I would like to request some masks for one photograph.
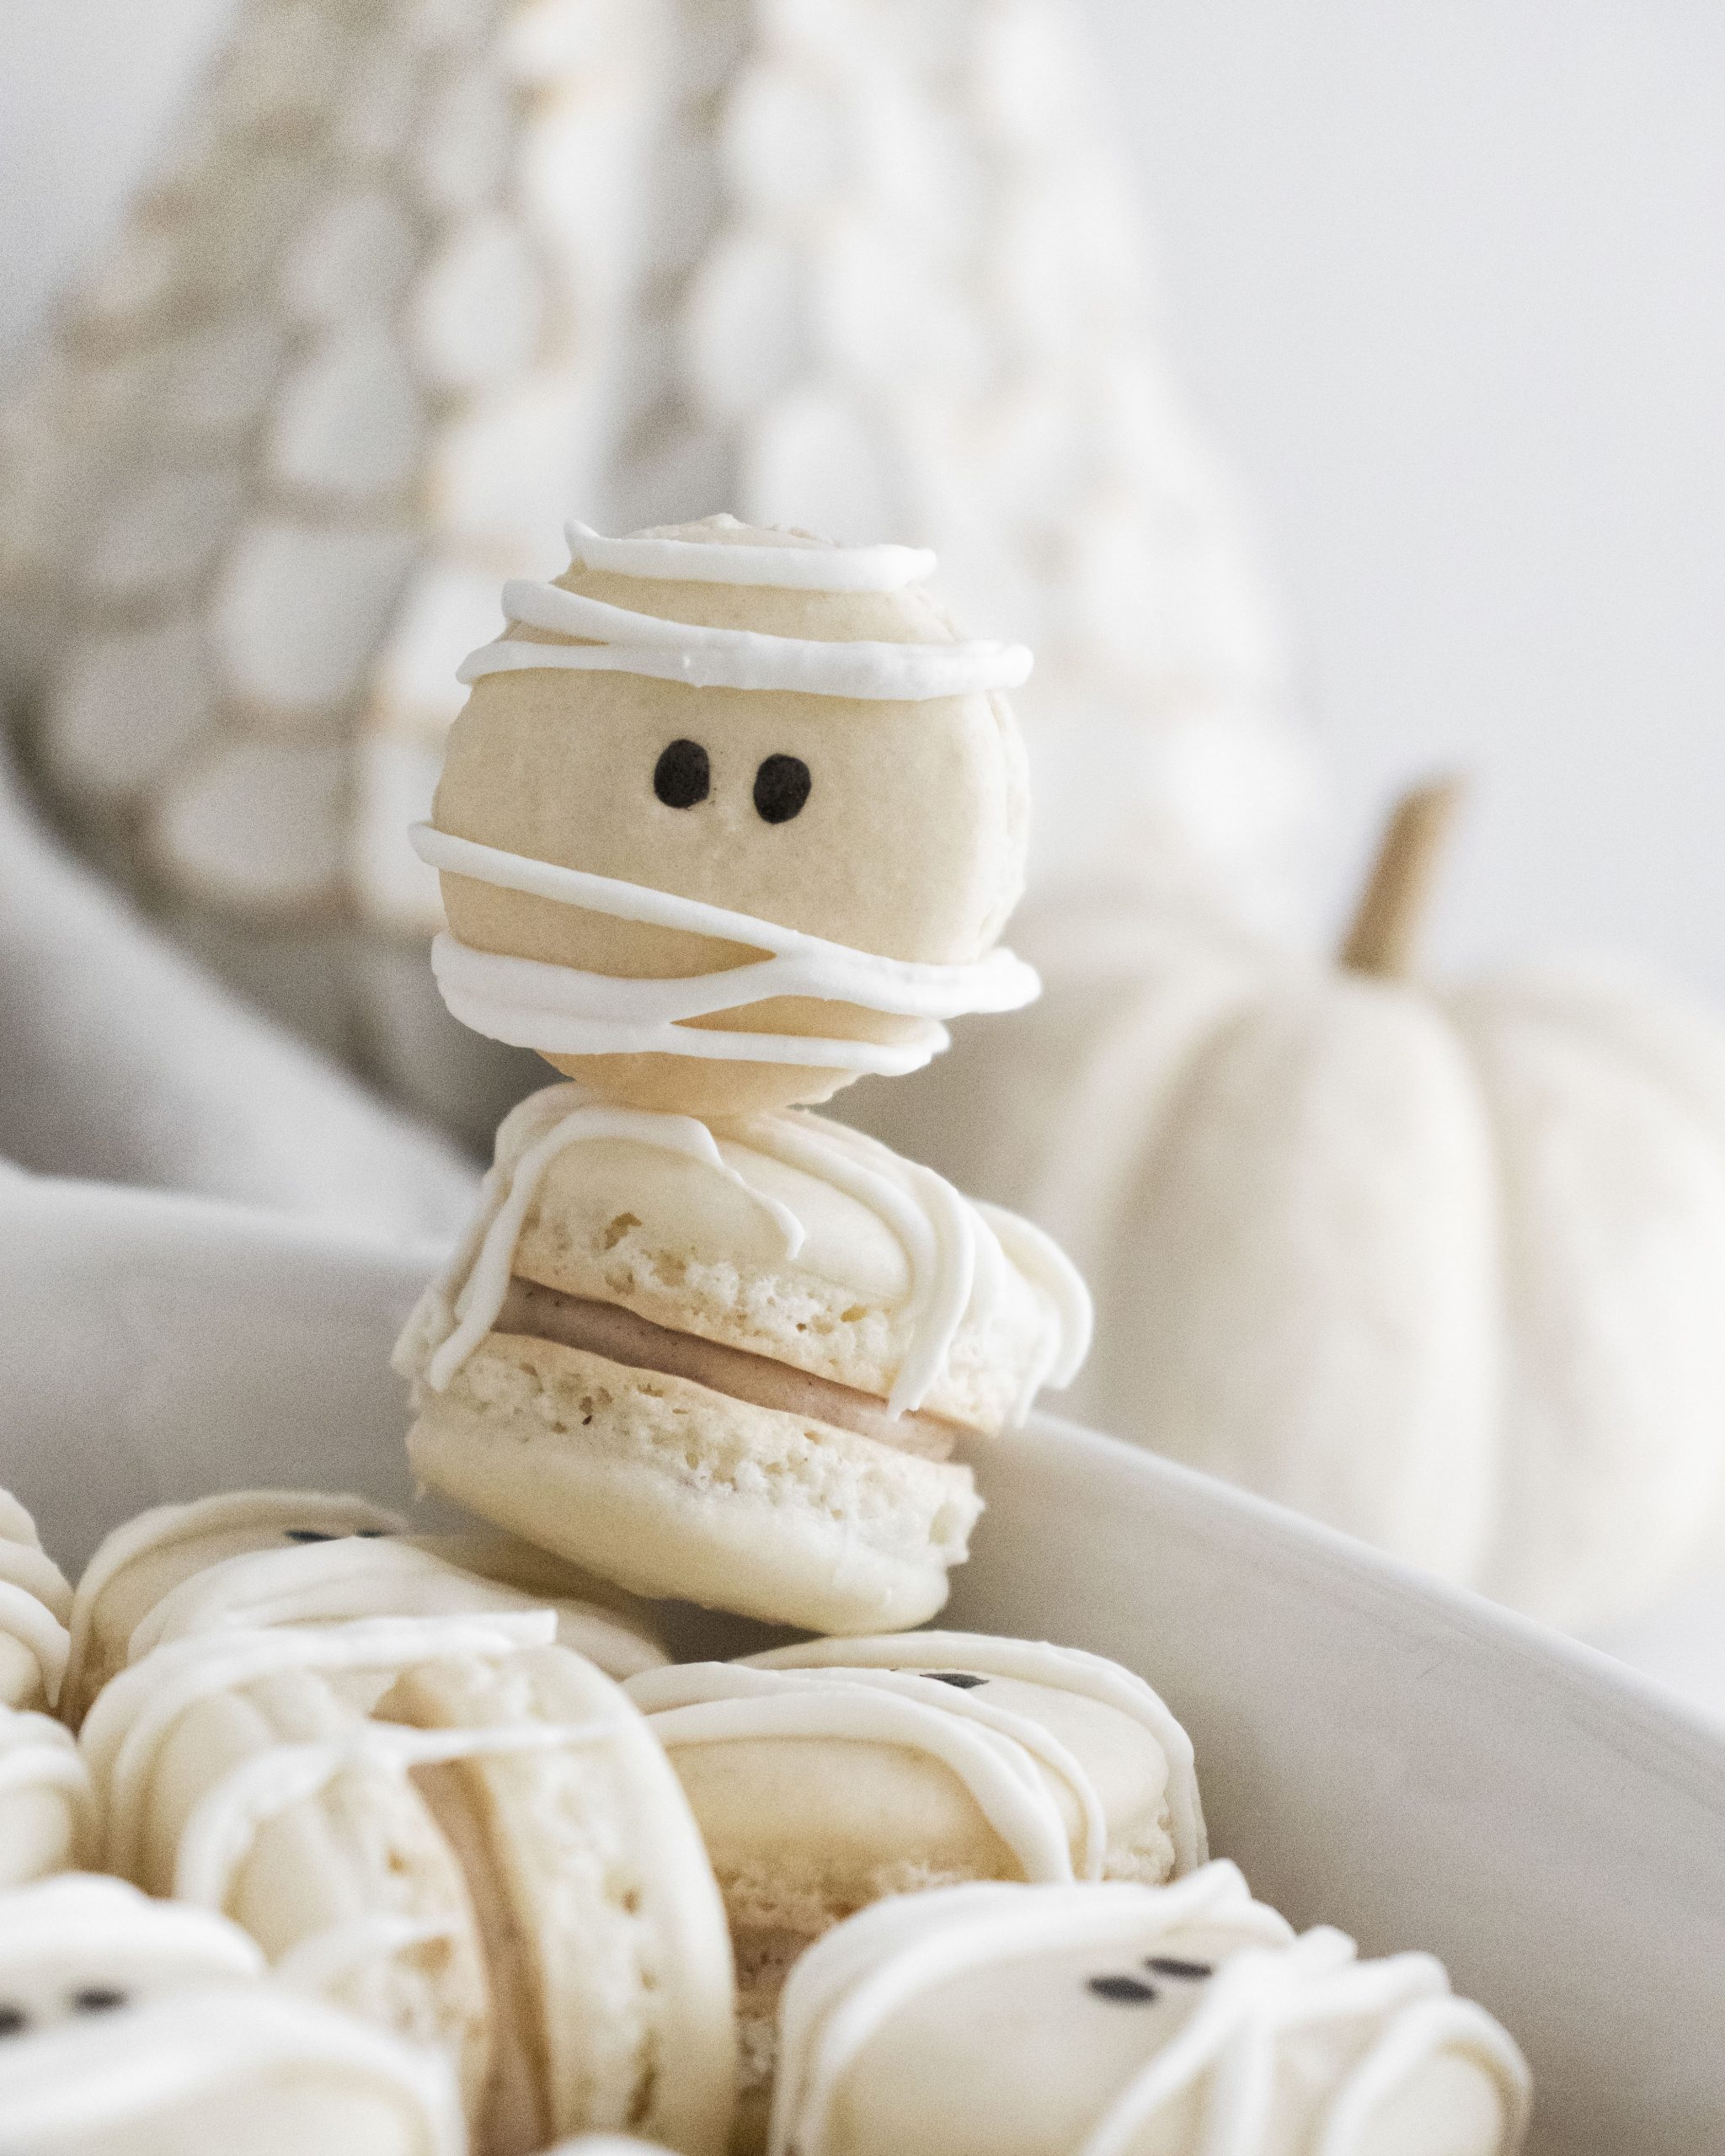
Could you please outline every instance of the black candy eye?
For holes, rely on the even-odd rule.
[[[1152,2002],[1158,1996],[1156,1988],[1130,1975],[1109,1975],[1087,1979],[1087,1988],[1096,1995],[1112,2003],[1139,2004]]]
[[[1213,1975],[1212,1965],[1171,1957],[1154,1956],[1147,1959],[1145,1965],[1151,1972],[1167,1977],[1188,1981],[1202,1980]]]
[[[128,1994],[123,1990],[104,1987],[91,1987],[77,1991],[71,1997],[74,2009],[82,2013],[105,2013],[124,2007],[128,2002]]]
[[[328,1542],[335,1539],[331,1534],[318,1530],[291,1528],[283,1531],[285,1539],[296,1544],[310,1544]]]
[[[28,2025],[29,2018],[24,2009],[13,2004],[0,2002],[0,2038],[14,2036],[23,2031]]]
[[[962,1690],[980,1688],[986,1683],[985,1678],[971,1673],[947,1671],[920,1673],[932,1681],[939,1682]]]
[[[387,1531],[377,1529],[363,1529],[355,1531],[355,1539],[384,1539]]]
[[[782,824],[796,817],[806,804],[812,788],[812,775],[803,760],[786,755],[773,755],[764,760],[758,768],[753,788],[753,802],[757,813],[769,825]]]
[[[654,774],[654,790],[660,803],[678,809],[692,808],[708,798],[711,787],[711,763],[705,748],[693,740],[678,739],[668,745],[658,758]]]

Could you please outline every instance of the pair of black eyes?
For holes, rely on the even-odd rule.
[[[319,1530],[291,1528],[283,1530],[285,1539],[293,1543],[303,1545],[328,1542],[342,1539],[383,1539],[387,1531],[379,1529],[356,1529],[350,1537]]]
[[[128,2002],[128,1994],[123,1990],[104,1987],[88,1987],[71,1993],[67,2003],[73,2012],[85,2014],[101,2014],[123,2008]],[[13,2004],[0,2001],[0,2038],[22,2034],[29,2025],[29,2017],[24,2009]]]
[[[1096,1977],[1087,1980],[1087,1988],[1094,1994],[1111,2003],[1140,2004],[1153,2002],[1158,1995],[1157,1988],[1133,1975],[1122,1974]],[[1211,1965],[1163,1956],[1152,1956],[1143,1964],[1151,1972],[1168,1979],[1189,1982],[1204,1980],[1213,1973]]]
[[[654,790],[660,803],[679,810],[695,807],[709,797],[712,786],[711,760],[703,745],[691,739],[678,739],[667,746],[658,759],[654,775]],[[757,769],[753,787],[753,803],[756,812],[769,825],[788,822],[802,812],[812,789],[812,776],[806,763],[794,756],[776,754],[765,758]]]

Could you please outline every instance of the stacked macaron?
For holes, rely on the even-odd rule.
[[[553,583],[505,587],[509,632],[466,664],[473,693],[452,731],[433,817],[414,841],[441,876],[449,925],[433,960],[453,1014],[494,1038],[537,1049],[571,1081],[533,1096],[505,1122],[474,1229],[414,1313],[397,1353],[417,1408],[409,1452],[420,1478],[487,1517],[633,1588],[830,1631],[868,1632],[919,1624],[939,1609],[980,1508],[959,1449],[1023,1417],[1040,1385],[1071,1378],[1087,1346],[1090,1306],[1081,1280],[1045,1235],[808,1108],[862,1073],[912,1070],[945,1044],[944,1018],[1012,1007],[1036,993],[1035,975],[996,942],[1022,885],[1026,817],[1020,742],[1001,691],[1028,672],[1028,652],[962,640],[925,586],[932,558],[904,547],[845,547],[723,517],[612,542],[572,526],[570,568]]]

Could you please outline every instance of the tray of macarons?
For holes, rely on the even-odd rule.
[[[647,2147],[701,2156],[1504,2156],[1521,2149],[1701,2156],[1725,2144],[1725,1737],[1599,1657],[1251,1498],[1034,1411],[1082,1362],[1092,1318],[1082,1281],[1045,1235],[814,1110],[852,1077],[916,1069],[959,1017],[1017,1007],[1037,984],[998,942],[1023,876],[1024,768],[1007,700],[1030,655],[959,635],[914,548],[844,546],[720,518],[614,541],[574,525],[565,574],[505,588],[505,633],[473,654],[435,808],[412,841],[443,883],[437,983],[463,1023],[544,1056],[558,1075],[504,1122],[470,1230],[453,1252],[421,1253],[155,1193],[115,1203],[98,1267],[44,1234],[14,1315],[80,1344],[20,1383],[1,1442],[0,2141],[8,2155],[509,2155]]]

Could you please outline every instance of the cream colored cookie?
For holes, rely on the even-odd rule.
[[[630,984],[619,1005],[626,1021],[655,1006],[653,983],[747,968],[747,992],[717,992],[680,1030],[913,1047],[930,1025],[914,1011],[861,1006],[841,965],[758,979],[763,922],[878,958],[943,968],[970,967],[990,951],[1022,889],[1028,809],[1022,743],[998,686],[1023,678],[1028,654],[961,643],[940,604],[917,585],[933,562],[899,548],[851,549],[722,517],[605,542],[571,527],[576,559],[553,586],[507,586],[508,633],[467,663],[473,692],[451,734],[434,813],[436,830],[464,841],[745,917],[740,923],[680,909],[671,919],[625,917],[593,899],[556,899],[436,855],[452,937],[468,949]],[[706,1116],[824,1099],[858,1071],[846,1065],[638,1050],[628,1030],[577,1025],[567,1036],[493,1020],[462,1001],[439,968],[457,1016],[531,1047],[611,1098]],[[553,995],[530,976],[515,1000]]]
[[[67,1626],[72,1607],[72,1588],[59,1569],[43,1550],[31,1515],[9,1492],[0,1491],[0,1704],[20,1709],[54,1708],[59,1700],[68,1655]]]
[[[782,2006],[781,2067],[769,2140],[773,2156],[1511,2156],[1520,2143],[1530,2101],[1527,2069],[1511,2039],[1481,2007],[1453,1998],[1442,1967],[1424,1954],[1361,1963],[1344,1935],[1323,1929],[1295,1938],[1279,1916],[1253,1902],[1233,1865],[1218,1862],[1170,1886],[970,1885],[876,1905],[830,1932],[793,1972]]]
[[[911,1634],[884,1639],[822,1641],[741,1662],[684,1665],[647,1673],[627,1686],[681,1778],[724,1893],[737,1960],[745,2048],[745,2098],[757,2132],[772,2067],[772,2027],[780,1987],[794,1958],[834,1924],[880,1897],[966,1880],[1167,1879],[1203,1861],[1205,1835],[1188,1738],[1151,1688],[1115,1664],[1073,1650],[966,1634]]]
[[[476,2120],[476,2139],[493,2156],[521,2156],[579,2128],[638,2128],[689,2156],[718,2156],[725,2148],[734,2084],[734,1983],[723,1908],[696,1827],[674,1774],[644,1721],[617,1687],[579,1656],[554,1646],[499,1660],[454,1657],[406,1671],[377,1712],[434,1742],[470,1740],[471,1755],[415,1767],[413,1778],[463,1863],[489,1953],[500,2034]]]
[[[267,1981],[190,1988],[146,2002],[63,2023],[0,2047],[0,2116],[8,2156],[466,2156],[467,2144],[451,2074],[444,2058]]]
[[[170,1894],[230,1915],[257,1940],[278,1972],[396,2033],[437,2045],[456,2063],[468,2101],[477,2110],[501,2032],[477,1922],[460,1863],[411,1780],[399,1732],[377,1730],[364,1711],[414,1662],[462,1650],[500,1656],[551,1635],[549,1612],[414,1619],[198,1635],[161,1646],[111,1679],[87,1716],[80,1741],[102,1806],[106,1866],[156,1893]]]
[[[614,1107],[570,1085],[531,1097],[505,1123],[478,1219],[450,1266],[427,1291],[398,1346],[397,1367],[414,1380],[414,1465],[421,1479],[505,1525],[635,1588],[833,1631],[914,1625],[937,1610],[979,1509],[969,1470],[948,1458],[961,1433],[989,1433],[1024,1413],[1040,1384],[1067,1382],[1087,1347],[1091,1313],[1082,1283],[1054,1245],[1023,1221],[968,1201],[938,1177],[872,1141],[802,1111],[718,1125]]]
[[[69,1659],[61,1710],[75,1727],[104,1683],[128,1663],[133,1632],[159,1604],[191,1577],[230,1557],[320,1540],[404,1534],[407,1524],[399,1513],[347,1494],[284,1490],[243,1490],[152,1508],[121,1524],[100,1542],[85,1566],[71,1604]]]
[[[61,1722],[45,1714],[0,1707],[0,1888],[10,1888],[57,1873],[67,1872],[94,1860],[96,1851],[95,1816],[88,1773],[73,1737]]]
[[[362,1618],[554,1609],[558,1638],[621,1677],[665,1659],[642,1618],[593,1598],[599,1583],[530,1546],[499,1534],[405,1536],[398,1518],[360,1500],[287,1492],[243,1492],[157,1509],[118,1530],[95,1554],[74,1598],[67,1713],[80,1713],[113,1672],[161,1642],[204,1630],[348,1621]]]

